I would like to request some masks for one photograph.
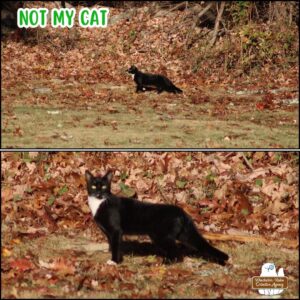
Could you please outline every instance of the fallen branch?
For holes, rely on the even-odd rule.
[[[188,1],[184,1],[180,3],[171,8],[168,12],[168,13],[173,11],[183,9],[181,8],[186,8],[188,4]]]
[[[160,6],[160,10],[155,12],[157,13],[155,14],[160,14],[162,16],[166,16],[170,13],[176,10],[179,10],[184,8],[186,9],[188,5],[188,1],[183,1],[166,11],[166,7],[162,6]],[[162,12],[161,14],[159,13]]]
[[[214,28],[212,40],[211,39],[210,44],[211,48],[214,44],[216,40],[217,35],[219,30],[219,25],[221,18],[222,17],[225,5],[225,2],[223,1],[222,0],[221,5],[215,22],[215,26]]]
[[[299,241],[297,240],[285,240],[287,239],[279,240],[271,240],[261,236],[254,236],[248,235],[250,236],[234,235],[221,234],[213,233],[206,232],[201,234],[208,240],[228,241],[249,242],[260,242],[268,245],[268,246],[272,245],[273,246],[280,246],[282,247],[295,249],[298,247]]]
[[[214,2],[209,3],[203,10],[201,10],[197,17],[199,19],[213,6]]]
[[[197,20],[199,19],[213,6],[214,2],[211,2],[203,9],[199,12],[196,18],[194,18],[194,21],[189,31],[186,36],[185,47],[186,51],[188,48],[188,41],[191,35],[192,34],[193,34],[197,25]]]

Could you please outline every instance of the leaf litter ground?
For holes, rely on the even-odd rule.
[[[231,255],[235,262],[224,267],[207,262],[201,259],[186,256],[183,261],[169,265],[165,265],[162,260],[151,247],[150,242],[139,241],[132,253],[127,252],[123,263],[118,266],[110,266],[105,263],[110,257],[106,241],[101,238],[102,242],[92,242],[88,228],[85,232],[64,230],[38,237],[29,234],[13,239],[12,236],[17,236],[17,232],[2,231],[3,240],[2,244],[11,246],[12,256],[3,258],[2,267],[2,292],[4,298],[16,297],[23,298],[65,297],[70,298],[201,298],[209,297],[242,298],[261,298],[256,291],[251,289],[251,276],[259,276],[261,266],[267,259],[276,261],[277,266],[288,266],[285,270],[289,279],[289,289],[284,292],[282,298],[296,298],[298,271],[293,266],[298,265],[298,250],[278,249],[271,254],[268,246],[257,243],[252,243],[243,245],[232,243],[217,243],[218,247]]]
[[[254,152],[227,152],[223,153],[179,152],[162,153],[156,152],[126,153],[60,152],[54,153],[40,152],[20,153],[2,153],[1,230],[2,257],[1,264],[2,292],[4,298],[58,297],[107,298],[193,298],[210,297],[247,298],[260,297],[256,291],[251,289],[251,277],[260,275],[262,263],[273,261],[277,268],[283,267],[289,282],[289,288],[282,294],[282,298],[298,298],[299,279],[298,266],[299,261],[298,248],[298,153]],[[93,222],[87,203],[84,174],[86,169],[102,174],[109,168],[115,169],[112,187],[114,193],[130,196],[136,193],[139,199],[156,203],[171,203],[181,206],[192,217],[200,231],[217,247],[228,253],[231,258],[229,264],[224,267],[210,263],[189,253],[185,254],[184,261],[165,265],[158,250],[144,237],[126,237],[123,245],[125,262],[117,267],[105,264],[110,257],[107,241]]]
[[[148,148],[155,147],[159,148],[166,147],[232,148],[253,147],[257,148],[268,147],[272,148],[281,147],[296,148],[298,141],[296,120],[297,116],[297,106],[286,105],[284,109],[280,108],[271,110],[258,111],[255,106],[257,96],[238,97],[226,94],[215,96],[213,92],[207,92],[203,98],[203,91],[197,92],[193,95],[177,96],[164,94],[158,95],[153,92],[137,95],[133,92],[135,88],[132,83],[112,90],[110,83],[99,88],[96,84],[87,87],[92,94],[88,99],[85,95],[72,95],[77,92],[73,90],[69,91],[63,86],[56,86],[55,90],[59,91],[38,98],[33,92],[25,92],[26,97],[19,95],[23,93],[21,85],[13,89],[13,96],[3,88],[2,119],[2,141],[3,147],[18,148],[22,147],[57,148],[62,147],[71,148],[100,147]],[[26,103],[25,99],[31,99],[30,103]],[[14,99],[13,104],[9,100]],[[197,102],[193,103],[194,97]]]
[[[71,29],[56,30],[48,27],[42,30],[34,30],[26,42],[7,40],[1,45],[2,75],[2,147],[24,147],[54,148],[65,147],[137,147],[179,147],[238,148],[245,147],[268,148],[298,148],[298,64],[285,68],[283,64],[272,66],[272,73],[269,67],[259,68],[250,76],[235,77],[234,70],[227,70],[210,68],[206,65],[220,56],[212,56],[207,63],[204,59],[200,69],[196,72],[192,71],[195,58],[199,55],[196,48],[186,49],[186,38],[190,27],[186,25],[184,13],[179,11],[164,15],[151,16],[150,8],[146,7],[125,10],[111,8],[111,15],[114,20],[106,29],[98,30],[84,29],[76,26]],[[183,96],[164,93],[158,95],[153,91],[140,94],[135,93],[135,85],[125,70],[134,63],[144,71],[165,74],[177,85],[184,90]],[[29,5],[52,7],[54,3],[36,2]]]

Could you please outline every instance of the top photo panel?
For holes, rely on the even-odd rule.
[[[45,148],[49,149],[92,148],[106,149],[119,148],[202,148],[281,148],[294,149],[299,147],[299,4],[294,1],[235,1],[231,2],[215,1],[20,1],[13,2],[1,1],[1,145],[3,149]]]

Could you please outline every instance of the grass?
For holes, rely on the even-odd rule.
[[[2,148],[138,148],[252,148],[298,148],[298,126],[294,123],[297,117],[297,108],[259,111],[255,109],[255,98],[239,99],[232,98],[233,105],[229,106],[216,101],[212,93],[210,97],[210,101],[199,104],[192,104],[190,95],[181,96],[166,94],[158,95],[152,92],[135,95],[133,87],[119,88],[103,84],[94,86],[95,91],[106,91],[106,95],[99,100],[80,102],[77,95],[69,95],[69,100],[60,101],[65,91],[61,90],[36,104],[24,104],[24,89],[20,88],[20,93],[15,89],[12,95],[7,91],[2,106]],[[34,94],[27,92],[26,98],[36,98]],[[58,114],[52,114],[48,111],[58,111]],[[217,96],[220,100],[220,91]]]
[[[280,297],[282,298],[298,298],[298,264],[299,256],[298,251],[281,248],[271,252],[268,245],[257,243],[218,242],[216,246],[229,254],[231,258],[231,263],[224,267],[210,263],[200,258],[187,257],[181,262],[166,265],[162,263],[162,259],[154,253],[141,254],[137,253],[127,253],[124,257],[124,262],[117,266],[109,266],[105,264],[110,257],[106,241],[96,242],[91,238],[89,228],[85,233],[78,231],[75,236],[68,231],[61,230],[53,234],[37,237],[23,237],[14,246],[10,257],[3,257],[2,288],[3,297],[8,297],[14,295],[20,298],[50,297],[115,298],[134,298],[138,297],[165,298],[200,298],[205,297],[244,298],[262,298],[255,290],[251,289],[251,277],[260,275],[261,265],[266,262],[274,262],[277,268],[283,267],[289,282],[289,286]],[[12,276],[16,270],[9,268],[9,262],[25,258],[35,263],[31,270],[19,271],[17,275]],[[51,263],[63,257],[66,264],[74,266],[75,270],[69,274],[64,263],[54,270],[43,266]],[[3,247],[10,247],[11,239],[10,234],[2,229]]]

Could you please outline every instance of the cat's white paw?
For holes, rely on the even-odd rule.
[[[105,263],[108,265],[117,265],[117,263],[111,260],[109,260]]]

